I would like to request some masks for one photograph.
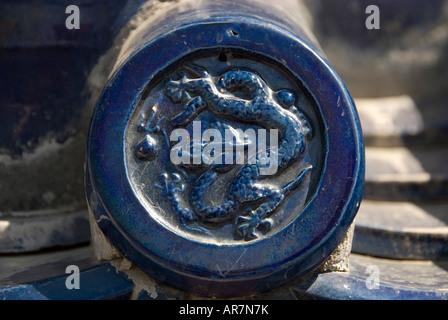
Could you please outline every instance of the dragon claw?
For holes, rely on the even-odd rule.
[[[260,216],[256,211],[252,210],[248,210],[248,216],[238,216],[235,223],[240,225],[237,228],[237,233],[242,237],[248,240],[254,239],[258,238],[258,234],[257,230],[261,228],[269,230],[272,225],[272,221],[269,219],[264,219],[260,218]]]

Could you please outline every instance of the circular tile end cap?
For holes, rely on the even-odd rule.
[[[364,160],[362,136],[354,104],[344,85],[331,67],[313,49],[296,37],[278,28],[249,20],[228,22],[219,21],[192,24],[160,36],[144,45],[121,65],[107,83],[92,117],[87,150],[86,186],[89,205],[99,227],[121,254],[156,280],[183,290],[203,295],[221,297],[242,296],[266,291],[313,270],[325,261],[344,238],[359,206],[364,184]],[[198,121],[202,138],[206,129],[226,130],[271,130],[276,125],[280,131],[278,147],[288,147],[288,159],[281,153],[276,173],[266,178],[271,180],[268,187],[254,189],[262,178],[252,173],[262,168],[255,163],[256,170],[242,179],[244,166],[176,166],[169,157],[174,142],[169,140],[173,131],[179,128],[191,133]],[[225,116],[218,98],[232,99],[233,104],[239,101],[250,110],[244,116],[235,109]],[[261,106],[254,101],[265,103],[260,115],[250,119],[253,110]],[[208,90],[215,93],[216,101],[204,94]],[[193,115],[184,111],[189,108],[199,111]],[[257,197],[250,199],[249,195],[253,191],[259,192]],[[232,76],[240,81],[239,86],[230,80]],[[228,185],[226,190],[218,192],[220,185]],[[240,116],[249,117],[244,121],[236,120]],[[217,205],[210,205],[210,194]],[[215,181],[224,176],[223,184]],[[267,116],[263,115],[264,110],[270,110]],[[240,191],[243,185],[249,192]],[[236,34],[227,30],[239,30]]]

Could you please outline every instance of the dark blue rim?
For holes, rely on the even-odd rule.
[[[356,214],[362,196],[364,181],[364,148],[360,125],[353,101],[344,85],[333,69],[309,45],[285,31],[252,19],[225,21],[214,20],[188,25],[161,36],[147,44],[129,58],[113,75],[104,90],[92,118],[87,150],[86,187],[90,206],[102,230],[120,252],[152,277],[173,286],[196,293],[220,296],[242,295],[262,291],[281,284],[294,275],[303,275],[321,264],[343,239]],[[311,92],[325,127],[326,147],[325,162],[317,191],[300,215],[286,227],[270,237],[240,245],[220,245],[198,242],[175,235],[150,217],[136,196],[127,178],[125,160],[125,134],[127,123],[144,90],[152,81],[156,81],[160,71],[192,53],[223,47],[241,50],[275,58],[273,62],[296,75],[302,82],[300,86]],[[217,41],[216,34],[225,34],[230,29],[238,30],[239,36],[226,36]]]

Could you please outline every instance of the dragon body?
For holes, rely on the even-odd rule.
[[[166,94],[175,104],[187,100],[185,109],[171,120],[171,124],[176,127],[185,126],[192,121],[204,110],[208,110],[217,116],[238,122],[257,125],[267,129],[277,129],[280,134],[278,148],[267,152],[277,152],[278,171],[282,171],[303,155],[306,147],[306,143],[312,134],[310,125],[304,115],[294,106],[295,98],[292,92],[285,90],[273,92],[257,74],[244,70],[231,70],[214,79],[206,70],[195,67],[189,67],[185,70],[197,77],[189,79],[184,72],[181,79],[177,81],[171,80],[166,84]],[[301,184],[311,169],[311,165],[302,170],[297,177],[279,188],[260,184],[262,164],[258,158],[248,163],[244,164],[231,183],[229,192],[221,205],[211,206],[204,200],[209,187],[217,180],[218,172],[213,165],[201,175],[192,190],[190,201],[191,209],[182,207],[178,192],[184,191],[184,187],[177,187],[181,179],[178,174],[171,185],[168,181],[168,175],[164,174],[166,195],[174,202],[175,208],[185,223],[200,220],[213,223],[221,223],[235,217],[233,213],[238,211],[245,202],[260,201],[260,205],[254,209],[246,209],[244,213],[236,218],[237,230],[240,236],[247,239],[257,238],[257,230],[261,227],[269,229],[272,223],[269,217],[287,195]]]

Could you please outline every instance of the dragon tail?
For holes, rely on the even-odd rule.
[[[312,170],[312,166],[310,165],[301,170],[301,171],[297,177],[284,185],[281,190],[282,190],[282,192],[285,196],[287,195],[301,185],[305,178],[308,172]]]

